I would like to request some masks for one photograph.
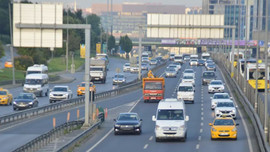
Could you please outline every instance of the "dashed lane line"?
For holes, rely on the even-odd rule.
[[[148,145],[147,143],[144,147],[144,149],[147,149]]]
[[[153,137],[152,135],[149,139],[150,142],[153,138]]]

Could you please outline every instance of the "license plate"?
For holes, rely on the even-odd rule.
[[[223,136],[228,135],[228,133],[221,133],[219,134]]]
[[[151,97],[151,99],[156,99],[156,97]]]
[[[95,80],[99,80],[99,78],[95,78]]]

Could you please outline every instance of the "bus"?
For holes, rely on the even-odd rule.
[[[238,54],[237,52],[234,52],[234,67],[238,66],[237,65],[237,61],[238,57],[237,58]],[[239,60],[242,59],[244,59],[244,53],[243,52],[239,52]],[[232,52],[230,52],[229,57],[230,62],[232,62],[232,61],[233,55],[232,57]]]
[[[247,77],[246,79],[251,86],[255,89],[256,89],[256,64],[247,64]],[[266,77],[265,70],[265,64],[263,63],[259,64],[258,65],[258,90],[259,90],[263,91],[265,88],[265,81]],[[268,72],[267,79],[269,78],[269,74]],[[269,87],[269,81],[268,83],[268,89]],[[269,72],[269,69],[268,70]]]
[[[244,77],[244,73],[246,68],[245,67],[245,59],[240,59],[238,63],[238,67],[240,67],[239,72],[240,70],[240,74]],[[256,59],[252,58],[248,58],[250,59],[247,59],[246,63],[249,64],[255,64],[256,67]]]
[[[206,60],[210,59],[210,54],[208,53],[202,53],[202,60],[206,61]]]

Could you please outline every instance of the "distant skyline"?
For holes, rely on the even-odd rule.
[[[113,0],[113,3],[117,4],[121,4],[125,2],[134,3],[148,3],[172,5],[184,5],[187,7],[201,7],[202,5],[202,0],[166,0],[168,1],[160,0]],[[77,3],[77,9],[83,8],[87,8],[91,7],[91,4],[96,3],[107,3],[107,0],[76,0],[78,2]],[[74,2],[75,0],[28,0],[32,2],[61,2],[65,4],[74,4]],[[15,0],[17,1],[19,0]]]

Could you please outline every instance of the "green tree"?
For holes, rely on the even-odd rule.
[[[2,44],[0,40],[0,57],[1,59],[4,55],[5,57],[5,52]]]
[[[86,18],[86,24],[91,24],[91,50],[95,49],[93,50],[95,50],[96,46],[96,42],[97,44],[100,40],[100,31],[101,33],[100,24],[101,22],[99,21],[101,20],[100,17],[95,14],[90,14],[92,15],[88,15]]]
[[[123,37],[120,37],[120,40],[119,45],[121,46],[122,50],[123,50],[128,54],[132,49],[133,45],[131,40],[127,35]]]
[[[111,35],[108,39],[108,50],[111,50],[116,47],[115,42],[115,37]]]

